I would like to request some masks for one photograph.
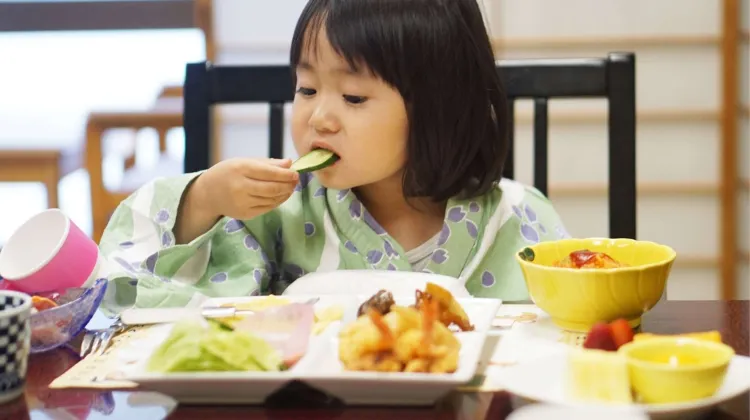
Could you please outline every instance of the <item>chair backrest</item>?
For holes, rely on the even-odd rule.
[[[503,176],[512,179],[514,175],[513,149],[514,141],[514,100],[531,98],[534,102],[534,186],[544,194],[548,194],[548,101],[553,98],[604,98],[608,99],[609,223],[609,237],[636,239],[636,172],[635,57],[632,53],[611,53],[606,58],[574,59],[505,60],[496,64],[510,100],[511,128],[509,132],[511,148]],[[269,157],[283,157],[284,104],[293,100],[292,70],[287,66],[215,66],[207,62],[188,64],[184,88],[185,172],[193,172],[208,168],[210,161],[210,107],[217,104],[246,103],[268,103],[270,107],[269,136]]]
[[[534,166],[533,185],[547,196],[548,190],[548,105],[550,98],[606,98],[608,102],[608,152],[609,174],[608,202],[609,208],[609,236],[615,238],[636,238],[636,113],[635,90],[635,56],[631,53],[611,53],[605,58],[583,59],[544,59],[500,61],[498,67],[508,95],[511,120],[509,158],[504,167],[504,178],[514,178],[514,161],[513,156],[515,99],[532,99],[534,103],[533,134]]]
[[[269,157],[283,158],[284,104],[294,99],[294,86],[292,82],[292,74],[289,66],[213,66],[210,62],[188,63],[184,85],[184,118],[185,146],[184,169],[186,173],[207,169],[210,165],[211,106],[219,104],[255,103],[266,103],[270,105],[269,124]]]

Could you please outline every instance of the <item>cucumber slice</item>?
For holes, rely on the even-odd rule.
[[[340,157],[333,152],[325,149],[316,149],[299,158],[291,165],[291,169],[300,173],[313,172],[329,166],[336,162]]]

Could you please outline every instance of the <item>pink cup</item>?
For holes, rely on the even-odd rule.
[[[34,216],[17,229],[0,252],[0,274],[4,279],[4,288],[24,292],[28,294],[79,287],[90,287],[96,279],[99,269],[103,264],[97,244],[85,234],[60,209],[49,209]]]

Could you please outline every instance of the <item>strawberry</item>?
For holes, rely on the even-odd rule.
[[[614,321],[610,323],[613,338],[618,348],[623,345],[628,343],[632,341],[634,337],[634,332],[626,320],[621,318]]]
[[[587,349],[595,349],[609,351],[616,351],[618,347],[615,341],[612,329],[610,325],[606,323],[601,322],[594,325],[589,332],[584,342],[583,347]]]

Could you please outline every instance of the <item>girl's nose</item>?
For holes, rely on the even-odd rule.
[[[309,123],[312,128],[319,132],[334,132],[338,131],[339,127],[338,121],[331,109],[324,104],[326,103],[321,103],[316,106],[310,118]]]

